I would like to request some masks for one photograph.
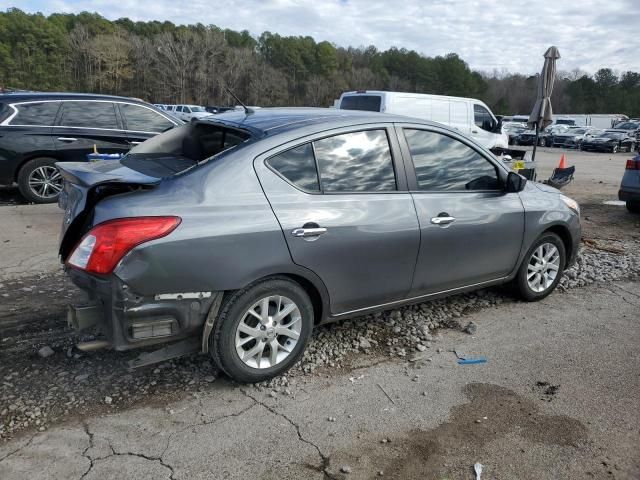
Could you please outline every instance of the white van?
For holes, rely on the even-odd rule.
[[[419,118],[438,122],[449,126],[471,137],[487,148],[508,148],[508,136],[487,105],[476,99],[425,94],[379,91],[353,91],[343,93],[340,98],[338,108],[348,110],[364,110],[395,114]]]

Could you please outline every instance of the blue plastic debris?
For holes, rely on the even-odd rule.
[[[479,356],[481,357],[477,357],[463,358],[459,359],[457,363],[461,365],[482,364],[487,362],[487,358],[483,356]]]
[[[110,154],[90,153],[92,154],[87,154],[87,157],[88,161],[113,160],[117,160],[121,159],[123,155],[118,153],[114,154]]]

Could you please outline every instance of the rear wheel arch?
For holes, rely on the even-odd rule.
[[[319,278],[313,278],[310,272],[306,276],[303,272],[295,271],[283,271],[266,274],[259,277],[248,282],[240,288],[225,290],[223,295],[222,304],[224,304],[236,291],[248,288],[255,284],[278,278],[290,280],[298,284],[307,294],[312,302],[314,313],[314,325],[321,323],[330,312],[328,291],[322,282]]]

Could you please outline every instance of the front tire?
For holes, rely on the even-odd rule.
[[[563,269],[566,264],[566,251],[563,243],[559,236],[551,232],[547,232],[537,239],[527,253],[513,282],[514,286],[521,298],[527,301],[535,301],[543,299],[551,293],[556,287],[561,278]]]
[[[539,139],[539,146],[542,147],[546,147],[547,145],[547,143],[546,138],[543,137]]]
[[[30,160],[23,165],[19,171],[17,178],[18,187],[20,192],[25,199],[30,202],[39,204],[56,202],[62,189],[63,181],[61,174],[55,166],[57,159],[44,157]]]
[[[294,365],[303,354],[312,332],[314,315],[312,304],[306,292],[296,283],[284,277],[273,277],[253,284],[241,290],[234,292],[224,303],[216,321],[209,342],[209,350],[217,366],[227,375],[238,382],[247,383],[261,382],[282,374]]]

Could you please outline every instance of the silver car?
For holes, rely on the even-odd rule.
[[[211,355],[222,370],[240,382],[258,382],[282,373],[299,360],[316,325],[488,286],[510,282],[525,300],[539,300],[553,291],[566,267],[576,259],[581,235],[578,204],[551,187],[528,181],[505,168],[490,152],[454,130],[435,123],[378,113],[325,109],[261,109],[254,112],[232,112],[189,123],[155,137],[132,149],[121,161],[57,164],[65,180],[60,205],[65,211],[59,253],[73,282],[89,294],[89,304],[70,308],[69,322],[79,329],[100,327],[105,339],[78,345],[86,350],[104,347],[122,350],[160,344],[164,347],[140,357],[138,366],[197,350]]]
[[[623,176],[618,194],[620,200],[625,201],[628,211],[632,213],[640,213],[640,154],[632,159],[627,160],[625,167],[625,171]]]

